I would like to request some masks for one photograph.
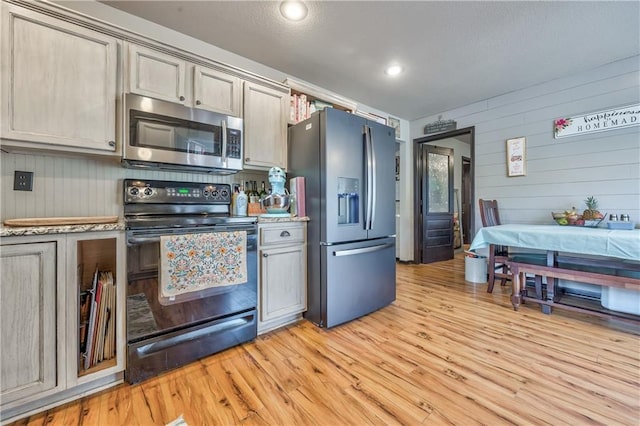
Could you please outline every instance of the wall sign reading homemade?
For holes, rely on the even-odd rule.
[[[554,137],[559,138],[622,128],[640,125],[640,104],[632,105],[608,110],[600,111],[570,118],[561,118],[554,120]]]

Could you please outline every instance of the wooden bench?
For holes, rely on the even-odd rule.
[[[532,301],[550,307],[556,307],[608,317],[617,315],[610,313],[605,313],[570,305],[554,302],[554,289],[556,280],[560,279],[603,286],[636,290],[640,290],[640,278],[626,276],[612,275],[621,271],[636,273],[640,270],[639,265],[612,261],[597,261],[574,258],[564,258],[565,262],[569,261],[573,264],[590,266],[594,264],[604,272],[593,272],[554,266],[547,266],[517,262],[510,262],[510,266],[513,276],[513,286],[511,299],[514,310],[518,310],[520,304],[525,301]],[[525,273],[535,275],[536,291],[537,298],[527,296]],[[542,298],[541,286],[543,277],[553,279],[547,283],[547,298]]]

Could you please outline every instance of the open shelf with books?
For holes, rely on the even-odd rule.
[[[307,118],[314,112],[322,109],[326,107],[330,107],[340,109],[352,113],[356,111],[357,103],[355,102],[316,86],[289,78],[282,83],[290,87],[291,91],[290,112],[288,120],[290,124],[294,124]]]
[[[118,335],[117,306],[118,295],[116,282],[117,260],[117,240],[113,238],[100,239],[80,240],[76,242],[77,258],[77,293],[78,313],[77,330],[77,375],[81,377],[117,365],[117,341],[124,338]]]

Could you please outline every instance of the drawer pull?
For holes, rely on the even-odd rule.
[[[263,253],[262,256],[266,258],[268,257],[268,254],[267,253]]]
[[[281,232],[280,236],[283,237],[289,237],[290,235],[291,234],[287,231],[285,230]]]

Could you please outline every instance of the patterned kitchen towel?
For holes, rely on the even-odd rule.
[[[172,298],[182,294],[198,291],[213,287],[241,284],[247,281],[246,231],[235,231],[233,232],[224,232],[188,234],[161,237],[160,245],[161,255],[160,281],[161,287],[160,296],[164,298]]]

